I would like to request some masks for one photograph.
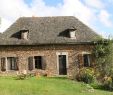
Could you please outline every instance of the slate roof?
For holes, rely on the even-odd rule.
[[[2,36],[0,40],[0,45],[31,45],[48,44],[71,44],[84,43],[88,43],[93,41],[99,37],[101,37],[97,34],[91,29],[80,21],[75,17],[71,16],[57,16],[55,17],[22,17],[20,18],[14,23],[4,32],[3,32]],[[22,30],[29,30],[28,39],[29,40],[24,40],[19,38],[21,29]],[[76,39],[72,39],[69,37],[68,37],[67,33],[69,30],[70,29],[71,29],[74,28],[76,29]]]

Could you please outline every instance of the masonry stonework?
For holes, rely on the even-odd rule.
[[[60,52],[58,53],[67,52],[68,54],[68,63],[67,72],[67,76],[72,76],[74,72],[75,74],[77,71],[77,69],[75,73],[75,68],[76,66],[78,70],[78,65],[82,64],[81,61],[82,63],[81,58],[79,61],[79,55],[82,55],[83,52],[92,52],[93,45],[50,45],[34,46],[29,46],[25,45],[27,46],[4,46],[0,47],[0,58],[5,57],[5,58],[8,57],[18,57],[18,62],[19,70],[17,71],[11,71],[11,70],[3,72],[1,71],[0,70],[1,74],[8,74],[8,75],[12,74],[16,74],[18,72],[22,73],[23,72],[26,70],[27,73],[32,71],[29,71],[28,68],[28,57],[33,56],[43,56],[45,57],[46,67],[47,75],[54,76],[55,76],[59,75],[57,61],[57,55],[56,53]],[[36,70],[32,70],[35,72],[36,72]]]

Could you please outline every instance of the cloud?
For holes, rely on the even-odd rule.
[[[108,2],[113,4],[113,0],[108,0]]]
[[[104,25],[108,27],[112,27],[113,25],[112,21],[110,19],[110,14],[105,10],[101,10],[100,15],[99,13],[99,18],[103,25]]]
[[[1,23],[0,27],[1,25],[0,32],[2,32],[10,25],[18,18],[22,16],[29,16],[33,13],[29,10],[31,9],[25,4],[23,0],[0,0],[0,16],[2,20],[1,19]]]
[[[91,25],[91,24],[95,19],[96,17],[92,10],[86,6],[81,2],[79,1],[81,0],[63,0],[63,5],[62,3],[57,5],[58,6],[49,6],[45,4],[44,0],[34,0],[31,4],[31,9],[33,13],[34,16],[63,16],[61,15],[66,16],[75,16],[85,23],[85,24],[90,25]],[[93,17],[93,21],[92,19]]]
[[[11,19],[13,18],[11,17],[16,18],[20,16],[28,16],[32,13],[29,11],[31,9],[25,4],[23,0],[0,0],[0,14],[5,17],[7,16],[10,20]]]
[[[105,2],[104,4],[102,0],[84,0],[85,4],[91,7],[98,9],[103,9],[105,6]]]
[[[10,21],[4,18],[3,17],[0,21],[3,23],[0,23],[0,31],[3,31],[9,27],[12,23],[12,21]]]
[[[78,17],[79,19],[85,23],[90,25],[90,22],[94,21],[90,19],[95,18],[94,14],[93,14],[92,10],[91,10],[86,6],[79,1],[81,0],[66,0],[62,1],[65,3],[61,4],[58,4],[58,5],[54,7],[55,6],[49,6],[45,4],[44,0],[33,0],[30,5],[30,7],[23,1],[25,0],[0,0],[0,17],[5,20],[2,20],[2,24],[3,24],[7,23],[4,21],[8,21],[8,23],[7,25],[9,26],[8,24],[12,24],[10,23],[13,22],[18,18],[22,16],[58,16],[63,15],[67,16],[69,15]],[[4,30],[2,26],[1,25],[0,31],[6,30],[5,29],[4,27]]]
[[[112,24],[112,22],[110,20],[110,14],[106,11],[104,11],[105,5],[106,4],[101,1],[103,0],[63,0],[63,3],[59,3],[58,5],[54,6],[50,6],[45,3],[44,0],[33,0],[29,3],[31,4],[26,4],[25,0],[0,0],[0,16],[2,19],[0,31],[4,31],[10,25],[18,18],[24,16],[75,16],[81,20],[83,22],[91,27],[95,27],[93,25],[93,23],[97,23],[100,20],[101,23],[104,23],[105,26],[111,26]],[[97,11],[98,9],[98,13]]]
[[[46,5],[44,1],[42,0],[33,0],[32,4],[31,5],[31,11],[34,13],[31,15],[38,16],[54,16],[59,14],[60,16],[59,11],[60,6],[54,6],[56,7]]]
[[[107,11],[109,10],[105,10],[108,9],[106,7],[110,6],[110,3],[113,3],[113,0],[103,1],[105,0],[84,0],[85,4],[92,8],[96,9],[96,11],[94,13],[96,17],[98,23],[101,22],[101,24],[105,26],[105,27],[109,27],[109,28],[113,26],[113,23],[111,19],[111,14]]]
[[[86,6],[79,0],[64,0],[64,4],[61,9],[61,13],[64,15],[71,15],[75,16],[85,23],[85,24],[90,25],[91,23],[92,22],[93,22],[92,18],[95,19],[95,16],[93,10],[92,10]]]

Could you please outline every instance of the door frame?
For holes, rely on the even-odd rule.
[[[60,75],[59,72],[59,55],[66,55],[66,65],[67,75],[68,73],[68,65],[69,67],[68,60],[68,52],[56,52],[57,58],[57,74]]]

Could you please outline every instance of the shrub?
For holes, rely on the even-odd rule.
[[[94,92],[94,89],[91,85],[87,84],[86,85],[84,84],[81,85],[84,86],[84,90],[83,88],[82,92]]]
[[[104,77],[103,85],[104,89],[113,91],[113,78],[109,76],[110,77],[105,76],[107,77]]]
[[[91,83],[94,82],[95,78],[94,73],[94,69],[90,68],[84,68],[80,69],[80,70],[76,77],[77,80],[80,81],[87,83]]]
[[[113,48],[112,50],[113,46],[113,40],[111,39],[106,39],[108,40],[103,39],[101,40],[96,42],[93,52],[94,55],[96,60],[94,61],[96,62],[95,66],[95,70],[97,74],[96,78],[97,78],[100,83],[101,83],[102,87],[104,87],[104,89],[111,90],[113,90],[113,76],[112,78],[113,74]]]
[[[108,39],[108,40],[103,39],[101,40],[96,42],[95,46],[93,50],[93,53],[95,57],[95,63],[96,61],[95,66],[96,71],[100,73],[100,78],[101,76],[103,80],[104,76],[107,76],[105,75],[109,76],[113,73],[113,69],[112,71],[113,65],[113,48],[112,50],[113,46],[113,40]]]
[[[27,75],[22,73],[22,74],[17,75],[16,79],[19,80],[25,80],[27,77]]]
[[[17,80],[24,80],[35,76],[35,74],[34,73],[26,74],[20,73],[22,74],[18,74],[16,77]]]

